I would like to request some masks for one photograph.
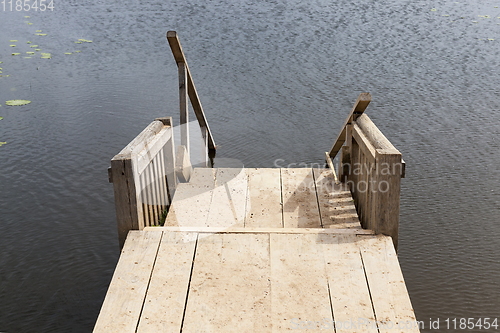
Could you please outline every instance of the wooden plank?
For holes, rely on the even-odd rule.
[[[319,236],[318,243],[320,244],[325,260],[328,279],[330,296],[336,324],[336,333],[377,333],[377,328],[369,291],[358,244],[356,242],[358,238],[354,235],[342,235],[324,234]]]
[[[175,167],[176,175],[179,180],[179,182],[184,183],[189,181],[193,171],[188,150],[184,145],[177,146],[176,163]]]
[[[377,166],[374,196],[373,207],[373,214],[372,218],[374,222],[372,228],[377,234],[381,233],[392,237],[394,245],[397,251],[398,245],[399,219],[400,201],[400,191],[401,179],[400,172],[397,168],[401,165],[401,154],[396,149],[377,149]]]
[[[271,288],[269,250],[269,236],[262,234],[214,234],[199,238],[189,292],[182,332],[272,332],[271,310]]]
[[[162,152],[163,154],[164,167],[168,189],[168,193],[169,203],[171,203],[174,196],[177,185],[177,178],[175,172],[175,162],[176,164],[175,155],[175,147],[174,136],[172,135],[170,140],[165,145]]]
[[[138,214],[138,204],[136,195],[136,191],[131,159],[130,158],[116,159],[115,158],[111,160],[111,165],[113,176],[113,187],[114,193],[118,235],[120,248],[122,248],[125,242],[129,230],[135,230],[142,229],[144,223],[139,223],[140,218]]]
[[[124,148],[120,152],[120,153],[114,156],[112,160],[119,160],[131,157],[132,153],[137,153],[144,149],[145,145],[149,143],[161,130],[164,126],[163,121],[156,120],[151,123],[137,136]]]
[[[216,187],[214,188],[208,216],[206,224],[207,227],[226,227],[237,226],[244,227],[246,209],[248,182],[245,168],[218,168],[216,171],[215,181]]]
[[[332,310],[330,304],[327,279],[323,254],[317,243],[317,235],[311,234],[294,235],[286,234],[270,234],[270,240],[272,294],[272,317],[273,331],[279,332],[298,329],[302,326],[307,326],[307,322],[313,322],[314,329],[303,331],[315,331],[325,327],[317,328],[316,321],[322,322],[326,320],[333,324]],[[334,332],[333,327],[322,331]]]
[[[185,232],[208,233],[266,233],[289,234],[344,234],[367,235],[374,235],[374,231],[362,229],[352,229],[343,228],[333,229],[311,228],[262,228],[258,227],[254,228],[248,228],[234,227],[230,228],[220,227],[207,227],[187,226],[177,227],[168,226],[164,227],[147,227],[143,230],[152,231],[178,231]]]
[[[356,140],[356,141],[363,153],[371,162],[375,162],[375,156],[376,152],[375,148],[371,143],[366,137],[363,132],[355,122],[353,125],[353,129],[352,133],[353,135],[353,139]]]
[[[144,143],[144,148],[134,156],[134,162],[136,165],[136,172],[139,174],[143,173],[144,170],[151,162],[157,155],[167,142],[171,139],[172,135],[172,128],[164,126],[149,142]]]
[[[212,199],[213,190],[215,187],[215,169],[205,168],[195,168],[192,175],[189,183],[179,183],[165,222],[165,226],[190,226],[205,227]]]
[[[351,124],[351,122],[357,119],[365,110],[371,100],[371,95],[368,93],[361,93],[354,104],[354,105],[345,121],[337,138],[335,142],[329,152],[330,158],[334,159],[338,152],[340,150],[346,139],[346,125]]]
[[[189,139],[189,120],[188,95],[187,78],[186,67],[185,63],[177,63],[178,67],[179,85],[180,107],[180,123],[181,141],[181,145],[185,146],[189,157],[190,148]]]
[[[197,236],[197,233],[172,232],[166,231],[163,235],[155,264],[140,320],[137,332],[142,333],[150,332],[154,333],[159,332],[180,332],[191,272]]]
[[[363,132],[368,141],[377,149],[390,149],[397,150],[388,139],[384,135],[367,115],[363,114],[356,120],[356,124]]]
[[[317,196],[322,223],[324,228],[361,228],[357,213],[352,198],[351,194],[348,188],[345,184],[335,184],[331,172],[327,169],[322,169],[314,168],[313,171],[316,184]]]
[[[339,178],[340,182],[345,183],[346,183],[350,174],[351,170],[351,156],[350,158],[351,151],[350,146],[345,146],[344,144],[341,149],[341,153],[339,163]]]
[[[272,168],[253,168],[247,169],[248,179],[248,198],[245,222],[245,227],[254,228],[258,227],[277,228],[283,227],[283,215],[281,191],[281,180],[280,169]]]
[[[121,332],[126,333],[131,332],[135,332],[143,304],[162,233],[151,231],[130,231],[124,246],[94,329],[93,333],[104,332]]]
[[[184,63],[186,68],[188,88],[188,94],[196,116],[203,133],[203,129],[205,129],[208,137],[208,145],[210,149],[214,150],[216,147],[214,140],[207,121],[193,80],[177,34],[175,31],[167,31],[167,39],[171,48],[174,58],[177,63]]]
[[[316,192],[312,169],[308,168],[298,168],[294,169],[290,168],[281,168],[282,189],[283,201],[283,219],[285,228],[321,228],[321,223],[317,201]]]
[[[358,236],[361,254],[371,295],[377,321],[387,324],[378,326],[380,333],[401,332],[420,332],[415,324],[416,320],[415,316],[399,264],[395,250],[390,237],[381,235],[376,236]],[[406,329],[396,329],[399,325]]]
[[[329,155],[328,152],[325,152],[325,158],[328,165],[332,173],[334,180],[335,184],[339,184],[339,183],[335,170],[332,160]]]

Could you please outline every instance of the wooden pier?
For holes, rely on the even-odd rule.
[[[175,149],[171,118],[157,119],[113,159],[109,174],[114,187],[121,255],[93,332],[263,332],[308,331],[353,332],[420,332],[396,255],[398,237],[400,182],[406,167],[399,153],[364,113],[371,99],[370,94],[361,94],[348,116],[337,139],[327,155],[328,168],[191,168],[188,135],[181,127],[181,145]],[[198,116],[206,151],[216,148],[176,34],[170,31],[167,36],[178,64],[181,113],[186,111],[187,96],[197,99]],[[331,160],[339,151],[340,155],[338,179]],[[188,94],[185,88],[195,90]]]

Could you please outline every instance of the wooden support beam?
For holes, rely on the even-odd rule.
[[[187,75],[186,68],[186,64],[182,63],[178,63],[179,85],[180,116],[181,145],[183,145],[186,149],[188,156],[190,152],[189,137],[189,121],[188,88],[186,82]]]
[[[336,174],[334,166],[332,160],[329,155],[328,152],[325,152],[325,158],[327,163],[333,174],[334,179],[335,183],[335,184],[339,184],[339,181]]]
[[[188,94],[196,116],[200,126],[202,128],[202,133],[206,133],[208,137],[208,145],[209,149],[214,150],[216,149],[216,146],[206,118],[196,89],[184,54],[177,34],[175,31],[167,31],[167,39],[171,48],[174,58],[177,63],[181,63],[185,64],[186,71],[187,77],[187,86]],[[207,131],[203,131],[204,127]]]
[[[337,154],[340,150],[346,139],[346,126],[357,119],[365,110],[371,100],[371,95],[368,93],[361,93],[355,103],[343,125],[342,129],[337,138],[334,144],[328,153],[333,160]]]

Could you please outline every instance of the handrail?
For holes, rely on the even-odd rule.
[[[335,142],[329,152],[330,158],[334,159],[337,154],[340,150],[346,139],[346,129],[347,125],[349,125],[359,117],[364,112],[371,100],[371,95],[368,93],[361,93],[355,103],[343,125],[341,130]]]
[[[202,132],[203,137],[208,143],[208,148],[211,150],[215,150],[216,146],[205,115],[196,89],[184,54],[176,31],[168,31],[166,36],[172,51],[175,60],[179,67],[180,81],[180,89],[186,88],[182,86],[182,72],[185,72],[187,84],[187,94],[191,103]],[[183,96],[181,96],[181,117],[184,117],[183,113],[187,108],[187,102],[183,101]],[[183,120],[187,125],[187,114],[185,119],[181,119],[181,126]],[[181,95],[185,92],[181,91]],[[189,150],[189,146],[185,148]]]

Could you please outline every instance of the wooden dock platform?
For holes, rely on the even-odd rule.
[[[179,184],[164,227],[147,227],[140,231],[130,231],[93,332],[282,332],[295,330],[345,332],[419,332],[405,285],[391,237],[382,235],[375,235],[373,231],[362,229],[350,193],[343,184],[335,184],[331,169],[224,169],[196,168],[189,183]]]
[[[401,155],[364,112],[371,100],[369,92],[360,94],[343,125],[330,151],[325,153],[328,169],[300,168],[209,168],[216,146],[177,35],[171,30],[167,37],[179,70],[180,145],[175,147],[172,117],[157,118],[110,161],[109,180],[113,183],[119,242],[122,252],[94,329],[95,333],[170,332],[265,332],[306,331],[402,333],[419,332],[422,322],[416,321],[397,257],[399,218],[400,183],[405,174],[405,164]],[[192,169],[190,158],[188,100],[190,100],[201,131],[203,167]],[[332,161],[339,152],[338,179]]]

